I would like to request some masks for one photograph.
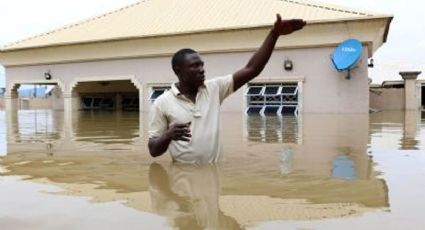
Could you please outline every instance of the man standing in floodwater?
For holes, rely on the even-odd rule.
[[[151,155],[155,157],[162,155],[168,149],[174,162],[189,163],[211,163],[219,161],[222,157],[222,148],[219,131],[220,127],[220,106],[225,98],[261,73],[269,59],[280,35],[287,35],[304,27],[307,23],[300,19],[282,20],[279,13],[275,22],[260,48],[253,55],[245,67],[231,75],[205,80],[204,63],[197,52],[191,49],[182,49],[174,54],[172,60],[172,67],[179,81],[171,85],[171,90],[165,92],[155,100],[151,112],[148,147]]]

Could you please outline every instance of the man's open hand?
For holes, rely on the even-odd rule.
[[[170,126],[167,132],[167,136],[172,140],[177,141],[190,141],[191,136],[191,132],[189,127],[191,123],[191,122],[187,123],[179,124],[174,124]]]
[[[285,35],[290,34],[295,31],[302,29],[306,24],[306,21],[302,20],[303,19],[298,19],[282,20],[281,16],[278,14],[277,13],[277,18],[274,24],[273,30],[276,34],[277,35]]]

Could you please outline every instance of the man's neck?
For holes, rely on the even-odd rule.
[[[181,82],[177,82],[179,83],[176,83],[176,87],[179,89],[180,93],[187,97],[189,99],[194,103],[196,102],[196,98],[198,91],[199,88],[197,87],[192,87],[181,83]]]

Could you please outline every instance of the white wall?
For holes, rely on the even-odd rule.
[[[296,77],[305,77],[303,92],[304,112],[325,113],[367,113],[369,108],[369,101],[366,48],[357,68],[352,73],[352,80],[345,79],[345,73],[338,73],[332,66],[330,59],[333,47],[319,48],[276,50],[270,60],[268,64],[258,79],[286,79]],[[7,78],[5,83],[9,86],[13,83],[32,81],[38,81],[45,82],[43,74],[49,69],[53,77],[51,81],[60,81],[67,91],[74,80],[87,78],[96,79],[100,81],[106,78],[112,79],[116,77],[121,79],[134,76],[136,80],[144,85],[152,83],[169,83],[177,80],[171,68],[171,57],[156,57],[151,58],[134,59],[63,64],[34,66],[10,67],[6,69]],[[251,56],[251,52],[243,52],[239,53],[202,54],[205,64],[207,78],[229,74],[233,73],[244,66]],[[224,103],[223,110],[228,111],[243,111],[243,90],[239,90]],[[294,68],[291,72],[283,70],[283,62],[287,57],[294,62]],[[148,92],[144,89],[144,108],[149,108]]]

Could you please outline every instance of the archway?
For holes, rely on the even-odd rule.
[[[64,87],[61,82],[31,81],[32,82],[26,81],[28,82],[15,82],[8,85],[5,92],[5,104],[6,110],[11,111],[22,109],[44,109],[63,110],[63,106],[62,97]]]
[[[139,100],[140,90],[131,80],[103,80],[101,81],[78,81],[72,88],[72,95],[78,97],[78,104],[76,110],[104,110],[113,111],[117,110],[132,111],[140,111],[140,98]]]

